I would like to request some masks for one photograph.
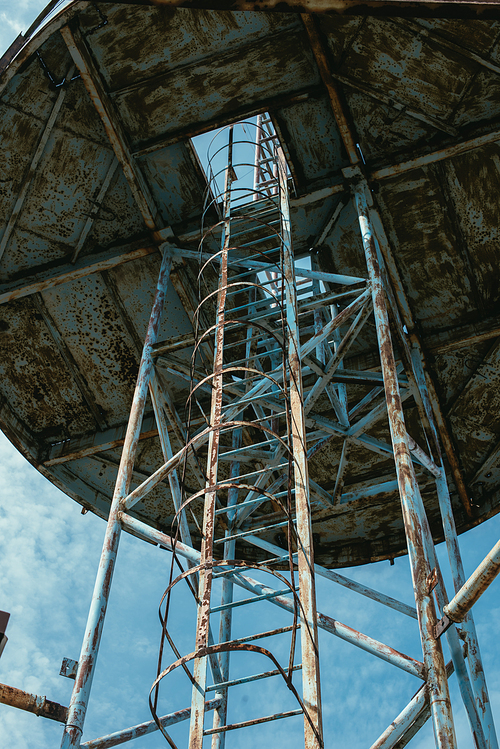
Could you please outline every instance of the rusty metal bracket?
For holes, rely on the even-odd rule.
[[[450,627],[454,622],[450,619],[449,619],[447,615],[444,615],[441,620],[439,620],[434,629],[434,633],[435,639],[439,639]]]
[[[0,657],[7,643],[8,639],[5,633],[10,616],[9,612],[0,611]]]
[[[65,657],[64,656],[61,666],[60,670],[59,675],[75,680],[78,666],[78,661]]]

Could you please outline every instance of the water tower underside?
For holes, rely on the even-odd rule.
[[[500,329],[498,268],[500,156],[500,23],[496,20],[430,18],[224,11],[127,4],[73,2],[14,57],[1,78],[1,118],[0,351],[1,426],[12,441],[41,472],[89,511],[108,516],[143,344],[161,260],[160,246],[174,255],[155,359],[158,375],[169,398],[171,447],[175,453],[183,444],[199,272],[197,256],[207,179],[190,138],[268,111],[286,157],[290,176],[290,222],[295,256],[317,274],[317,287],[299,296],[300,343],[304,346],[328,319],[314,314],[340,293],[339,311],[354,299],[351,286],[318,282],[337,274],[367,279],[366,263],[347,169],[355,163],[369,184],[379,223],[376,227],[398,315],[393,333],[408,434],[428,454],[434,451],[407,369],[406,353],[419,349],[431,384],[432,408],[442,442],[457,527],[459,533],[497,513],[500,506]],[[325,381],[308,414],[312,519],[317,563],[330,567],[359,564],[407,553],[386,414],[373,414],[383,387],[375,325],[369,319],[343,357],[343,368],[331,374],[315,348],[302,366],[306,394]],[[148,401],[131,486],[137,486],[164,462],[152,406]],[[157,529],[169,533],[175,509],[167,479],[131,510],[131,515]],[[433,478],[417,455],[414,462],[434,539],[444,537]],[[260,506],[241,530],[280,524],[280,508],[271,502]],[[271,448],[253,446],[256,437],[246,434],[246,467],[265,465]],[[200,472],[191,460],[183,479],[188,492],[200,489]],[[267,558],[265,553],[240,539],[237,554],[246,559]],[[347,395],[347,423],[341,423],[334,401],[343,388]],[[201,514],[189,520],[194,545],[199,547]],[[231,445],[220,448],[222,472],[231,466]],[[218,222],[221,208],[215,200],[204,219]],[[267,531],[261,537],[279,546],[281,530]],[[210,400],[210,387],[199,390],[199,401]],[[204,426],[200,410],[193,417],[194,429]],[[351,323],[347,318],[338,331],[344,337]],[[201,446],[197,458],[206,461],[206,447]],[[345,148],[345,128],[354,149]]]

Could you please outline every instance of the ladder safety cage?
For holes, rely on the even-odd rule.
[[[157,709],[160,682],[175,669],[192,662],[191,678],[193,685],[189,747],[202,749],[204,735],[212,735],[212,748],[223,747],[227,730],[303,714],[306,734],[311,736],[311,746],[322,747],[319,695],[315,690],[319,683],[316,622],[311,565],[311,528],[308,519],[305,435],[291,409],[302,399],[297,324],[297,298],[288,221],[288,187],[284,154],[273,147],[271,170],[281,178],[274,194],[237,181],[245,166],[234,157],[248,138],[235,139],[235,131],[254,127],[259,135],[249,143],[255,146],[267,131],[259,124],[249,123],[228,128],[214,138],[209,165],[209,184],[205,214],[215,203],[221,216],[218,224],[202,227],[200,244],[199,303],[195,317],[195,343],[192,358],[192,385],[187,404],[187,446],[198,436],[192,426],[193,415],[203,415],[206,450],[197,446],[197,459],[204,464],[206,487],[188,496],[184,488],[177,518],[172,565],[175,557],[175,539],[191,545],[186,514],[193,511],[196,502],[204,509],[200,562],[173,579],[164,594],[163,637],[173,646],[167,626],[170,594],[176,582],[189,578],[198,606],[195,650],[163,669],[160,658],[159,672],[152,688],[150,702],[153,716],[171,746],[176,746],[159,721]],[[288,662],[282,665],[268,649],[249,643],[246,638],[231,639],[233,608],[287,595],[293,606],[293,625],[278,630],[290,638]],[[227,724],[229,687],[280,674],[299,705],[296,709]],[[262,565],[242,560],[235,548],[243,538],[260,533],[258,529],[245,530],[245,525],[259,514],[279,509],[287,519],[274,525],[284,531],[285,550]],[[232,576],[241,569],[254,567],[276,578],[281,590],[234,601]],[[272,661],[273,670],[230,680],[229,657],[239,651],[259,653]],[[206,697],[213,690],[220,698],[211,729],[204,726]],[[291,682],[295,671],[308,672],[309,685],[313,669],[313,695],[310,686],[298,688]],[[212,599],[213,581],[222,576],[220,605]],[[211,370],[201,381],[194,374],[207,365],[209,354],[214,358]],[[295,663],[298,630],[301,636],[302,664]],[[210,621],[219,613],[218,642]],[[257,270],[241,266],[241,260],[257,261]],[[214,168],[223,150],[227,155],[223,168]],[[210,663],[214,685],[207,684],[207,668]],[[183,488],[187,459],[186,450],[181,482]],[[303,508],[297,508],[297,494],[302,495]],[[273,565],[289,570],[286,578]],[[297,556],[299,560],[299,581],[295,581]],[[213,274],[217,274],[217,290],[213,292]],[[265,637],[279,632],[273,629],[258,636]],[[300,574],[306,560],[308,575]],[[215,320],[206,329],[202,320]],[[255,449],[260,450],[255,472]],[[226,134],[227,142],[217,147]],[[261,530],[269,533],[268,523]]]

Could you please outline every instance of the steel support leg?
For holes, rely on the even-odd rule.
[[[358,168],[349,168],[344,175],[353,179],[353,193],[360,226],[372,293],[378,342],[387,401],[388,414],[410,562],[424,658],[427,674],[427,681],[436,745],[439,749],[450,749],[456,746],[456,742],[444,661],[442,651],[434,637],[436,614],[429,582],[431,567],[426,548],[433,541],[424,537],[427,533],[424,511],[416,485],[408,443],[393,351],[385,295],[378,261],[374,236],[369,218],[369,193],[367,184]]]
[[[288,356],[290,376],[289,382],[292,429],[292,443],[295,483],[295,499],[297,530],[298,571],[301,607],[301,633],[303,701],[314,726],[305,718],[305,749],[319,749],[322,742],[322,723],[315,584],[312,534],[309,492],[304,405],[301,372],[300,348],[293,254],[291,241],[285,158],[280,150],[279,156],[280,188],[280,206],[282,218],[283,264],[283,280],[285,287],[289,344]]]
[[[171,258],[166,252],[163,257],[152,310],[141,359],[131,410],[113,497],[111,504],[100,561],[79,661],[75,683],[68,711],[68,719],[64,730],[61,749],[79,747],[90,693],[114,569],[121,531],[119,516],[121,501],[127,496],[131,481],[134,462],[148,391],[149,381],[152,369],[152,348],[157,339],[171,267]]]
[[[475,625],[472,613],[469,613],[462,624],[462,629],[466,636],[467,650],[467,659],[471,675],[471,680],[479,715],[481,719],[484,733],[487,744],[490,749],[498,749],[498,743],[479,646]],[[436,488],[449,560],[455,592],[461,588],[465,581],[465,575],[460,550],[446,474],[441,460],[441,476],[436,478]],[[413,371],[436,443],[438,443],[437,427],[434,422],[430,396],[420,348],[413,339],[411,349],[411,356]]]

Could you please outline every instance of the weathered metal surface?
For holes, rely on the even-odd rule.
[[[374,311],[386,396],[387,408],[406,535],[425,666],[427,671],[427,682],[436,746],[450,749],[456,745],[449,693],[442,650],[432,640],[432,633],[436,618],[434,601],[427,582],[433,560],[429,558],[429,542],[432,543],[423,505],[417,485],[411,459],[398,383],[383,283],[377,257],[375,239],[370,221],[366,193],[368,186],[358,169],[359,177],[353,172],[353,178],[357,180],[353,190],[365,252],[367,265],[372,288]]]
[[[0,128],[3,179],[0,194],[4,253],[0,263],[0,324],[2,427],[35,465],[86,507],[105,517],[110,504],[116,462],[138,367],[133,331],[143,339],[160,259],[150,229],[161,228],[180,249],[173,275],[182,298],[170,287],[160,342],[190,335],[195,283],[194,260],[182,258],[182,247],[195,254],[206,180],[185,134],[234,120],[242,111],[270,110],[296,182],[290,217],[296,255],[315,248],[320,273],[366,276],[361,242],[340,170],[349,162],[332,111],[331,76],[349,115],[353,135],[352,156],[366,163],[404,292],[435,386],[447,456],[444,467],[450,478],[451,501],[459,533],[499,510],[498,356],[492,341],[498,333],[498,273],[495,261],[500,221],[496,196],[499,170],[498,20],[431,19],[402,17],[403,3],[392,5],[393,17],[349,15],[320,3],[328,13],[302,19],[300,15],[320,8],[288,4],[294,13],[263,13],[238,4],[226,9],[101,3],[109,23],[90,34],[100,20],[94,6],[75,2],[23,46],[3,73]],[[367,487],[390,481],[390,455],[386,462],[365,443],[351,443],[340,505],[312,504],[317,561],[324,566],[355,564],[406,553],[403,527],[395,490],[359,496]],[[308,463],[311,480],[332,495],[344,440],[340,433],[319,447]],[[169,488],[165,483],[133,509],[143,521],[167,526],[175,512]],[[191,346],[174,351],[180,362],[163,371],[176,408],[183,419]],[[346,357],[345,368],[351,372],[376,362],[374,331],[365,325]],[[139,478],[163,461],[154,430],[145,429],[136,467]],[[61,82],[74,62],[59,29],[69,26],[64,34],[85,75],[56,90],[35,53],[39,52],[54,81]],[[435,539],[442,538],[437,495],[430,484],[424,488],[424,500]],[[58,348],[31,295],[39,292],[63,343]],[[424,445],[414,404],[404,406],[411,436]],[[351,409],[371,390],[370,385],[347,383]],[[314,406],[315,411],[336,419],[325,391]],[[237,551],[255,560],[263,553],[242,538]],[[388,443],[387,426],[376,423],[366,436]],[[314,334],[312,314],[303,330],[301,345]],[[122,161],[105,185],[115,155],[109,134]],[[116,293],[132,322],[132,332],[117,306]],[[345,6],[343,12],[368,14],[366,6]],[[107,463],[94,460],[99,451],[109,451]],[[99,274],[109,272],[114,292]],[[472,497],[470,516],[462,503]],[[274,544],[278,531],[263,537]],[[70,264],[80,243],[78,260]]]
[[[154,732],[158,730],[158,726],[154,720],[151,720],[107,735],[99,738],[84,742],[80,745],[81,749],[109,749],[137,738]],[[191,708],[186,708],[164,716],[160,717],[159,721],[163,727],[167,727],[189,719],[191,712]],[[216,710],[220,705],[220,698],[216,698],[209,700],[205,703],[205,711]]]
[[[0,684],[0,703],[12,706],[61,723],[65,723],[67,718],[68,709],[60,704],[47,699],[45,696],[38,696],[4,684]]]
[[[460,589],[455,596],[444,608],[445,615],[452,621],[462,621],[465,616],[476,601],[493,581],[500,571],[500,540],[491,551],[486,556],[484,560]]]
[[[283,283],[285,291],[286,319],[288,330],[288,342],[289,392],[291,414],[291,447],[294,459],[295,506],[297,530],[298,568],[301,608],[301,637],[303,696],[310,718],[309,722],[305,719],[305,749],[319,749],[323,746],[322,737],[322,718],[315,582],[314,577],[314,553],[310,507],[309,484],[306,443],[306,411],[307,401],[304,397],[301,368],[300,329],[298,319],[297,288],[293,256],[286,164],[282,149],[278,153],[279,185],[281,220],[281,233],[283,245]]]
[[[92,600],[67,717],[61,747],[67,749],[79,746],[102,633],[121,531],[119,516],[121,505],[130,488],[133,476],[134,462],[145,408],[149,382],[153,365],[152,356],[152,347],[157,341],[168,283],[171,264],[171,258],[166,252],[163,256],[150,318],[138,372],[133,401],[115,486]]]
[[[472,4],[460,1],[459,9],[457,0],[441,0],[436,4],[436,8],[428,7],[427,3],[416,0],[377,0],[365,3],[358,0],[233,0],[229,3],[225,0],[176,0],[125,0],[125,3],[139,4],[165,5],[169,7],[182,7],[200,9],[212,8],[225,10],[229,8],[236,11],[295,12],[352,14],[367,15],[374,14],[402,16],[411,16],[415,14],[432,17],[436,15],[438,18],[443,16],[472,18],[476,16],[497,18],[497,10],[493,2]]]

